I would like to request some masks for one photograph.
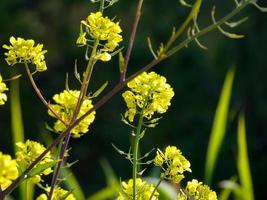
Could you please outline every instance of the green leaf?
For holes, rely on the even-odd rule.
[[[106,159],[101,159],[100,162],[102,168],[105,175],[106,180],[107,184],[107,185],[112,186],[117,185],[119,186],[118,178],[116,176],[112,168]]]
[[[10,90],[10,95],[11,115],[11,123],[12,135],[14,147],[13,146],[15,153],[17,150],[16,142],[24,142],[24,131],[23,118],[21,108],[20,99],[19,80],[20,79],[18,79],[11,81]],[[21,183],[19,186],[19,195],[22,199],[26,197],[27,195],[28,199],[33,199],[34,191],[34,185],[30,183],[26,183]],[[27,184],[27,193],[26,195],[25,190],[26,184]]]
[[[205,180],[207,184],[211,183],[218,156],[226,131],[226,128],[229,110],[229,107],[233,83],[235,71],[234,69],[230,69],[227,73],[222,90],[218,105],[216,111],[214,119],[211,133],[208,146],[207,153],[205,169]]]
[[[249,160],[247,146],[246,136],[245,117],[243,113],[241,113],[239,117],[238,124],[238,137],[237,142],[238,140],[238,151],[237,164],[240,181],[241,186],[242,190],[243,199],[250,200],[254,200],[253,186],[252,181],[250,170]]]
[[[44,171],[45,170],[49,168],[51,168],[59,162],[57,161],[50,161],[52,162],[48,162],[43,164],[39,164],[28,173],[29,178],[30,177],[34,177],[32,176],[38,175]]]
[[[100,161],[100,163],[105,174],[106,179],[108,187],[105,187],[94,194],[92,196],[88,197],[88,200],[104,200],[113,198],[118,192],[120,187],[120,184],[115,174],[110,165],[105,158]]]
[[[75,197],[75,198],[80,200],[84,200],[86,199],[83,192],[81,187],[78,181],[73,173],[70,168],[64,167],[61,170],[60,177],[64,177],[68,180],[63,182],[63,183],[69,191],[72,191],[72,193]]]

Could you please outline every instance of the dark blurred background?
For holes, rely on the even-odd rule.
[[[232,114],[245,109],[247,125],[247,135],[250,161],[256,199],[267,199],[266,186],[267,146],[267,86],[266,82],[267,66],[267,14],[262,13],[250,6],[241,13],[239,17],[249,16],[249,20],[233,31],[246,34],[246,38],[239,40],[230,40],[215,30],[199,40],[208,47],[207,51],[201,49],[193,43],[156,67],[155,71],[167,77],[175,92],[171,107],[161,120],[157,128],[149,130],[141,145],[143,153],[155,147],[163,147],[167,145],[177,145],[191,162],[194,177],[203,180],[206,150],[214,115],[224,78],[229,67],[236,66],[236,74],[231,105]],[[0,45],[7,44],[10,36],[32,38],[39,42],[43,43],[48,52],[46,58],[48,65],[48,71],[36,75],[36,80],[44,95],[49,99],[56,93],[60,92],[64,89],[66,72],[70,77],[70,88],[74,89],[79,86],[73,75],[75,59],[78,59],[78,65],[82,71],[84,64],[84,49],[76,47],[75,42],[79,32],[79,22],[87,16],[90,11],[94,11],[98,8],[88,0],[34,0],[0,0]],[[127,151],[129,144],[129,129],[120,120],[120,114],[125,112],[125,105],[119,93],[103,107],[97,111],[96,120],[90,127],[90,132],[81,138],[71,140],[71,161],[78,159],[79,163],[73,166],[73,170],[87,195],[92,194],[105,185],[103,172],[98,161],[104,157],[110,162],[118,177],[125,179],[129,178],[131,174],[130,163],[118,155],[111,145],[112,143]],[[180,25],[188,12],[187,8],[181,7],[177,0],[147,0],[144,4],[142,17],[129,67],[129,74],[137,70],[149,62],[152,58],[147,46],[146,37],[150,36],[155,47],[166,41],[172,31],[172,27]],[[8,67],[6,63],[1,49],[0,61],[1,65],[0,72],[5,77],[20,73],[24,74],[20,80],[22,105],[26,137],[30,139],[42,140],[49,133],[45,129],[44,122],[53,123],[47,114],[44,108],[33,92],[22,66]],[[219,181],[237,175],[236,162],[236,115],[233,115],[228,127],[226,137],[218,162],[212,187],[217,188]],[[136,1],[122,0],[111,9],[106,10],[106,14],[111,17],[116,16],[122,26],[124,41],[122,45],[126,46],[132,24],[135,9]],[[118,79],[118,59],[114,57],[110,63],[98,63],[92,79],[91,90],[98,88],[108,79],[110,89]],[[0,150],[6,153],[12,152],[12,146],[10,122],[10,102],[0,108]],[[234,7],[234,1],[215,1],[204,1],[198,21],[201,28],[211,23],[210,12],[213,5],[217,7],[217,18],[222,17]]]

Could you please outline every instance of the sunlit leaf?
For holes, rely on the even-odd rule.
[[[234,77],[235,71],[234,69],[230,69],[227,73],[222,90],[218,105],[217,106],[210,137],[207,152],[206,162],[205,169],[205,180],[207,184],[211,183],[218,156],[226,131],[227,122],[229,110],[229,106],[231,97],[232,88]]]
[[[247,146],[246,135],[245,118],[243,113],[239,115],[238,126],[238,151],[237,164],[239,177],[242,190],[243,199],[250,200],[254,200],[254,197],[253,188],[251,175],[249,161]]]
[[[22,113],[21,108],[20,99],[19,80],[20,79],[16,79],[16,80],[11,81],[10,90],[10,95],[11,115],[11,121],[12,135],[14,147],[14,150],[16,153],[17,149],[17,145],[14,145],[18,142],[24,142],[24,129]],[[30,200],[33,199],[34,191],[34,185],[30,183],[27,183],[27,196]],[[26,197],[25,189],[26,185],[26,183],[21,183],[19,186],[19,194],[22,199]]]
[[[35,167],[28,173],[28,177],[32,177],[36,175],[38,175],[44,171],[45,170],[49,168],[51,168],[57,164],[59,162],[57,161],[50,161],[52,162],[42,163],[44,164],[39,164]]]

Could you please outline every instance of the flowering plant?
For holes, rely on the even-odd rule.
[[[222,29],[222,25],[251,4],[263,12],[267,10],[259,6],[255,0],[249,0],[235,1],[236,7],[224,17],[217,21],[215,17],[215,8],[211,11],[213,23],[205,28],[200,30],[197,22],[197,18],[201,10],[202,0],[196,0],[194,4],[190,5],[184,1],[180,0],[180,4],[191,9],[186,19],[178,29],[174,29],[166,44],[161,44],[155,52],[148,38],[148,46],[154,59],[148,64],[131,75],[127,76],[129,62],[142,10],[143,0],[138,0],[135,18],[126,53],[121,46],[123,32],[118,19],[107,17],[104,11],[115,4],[119,0],[97,0],[93,3],[99,3],[99,10],[91,13],[80,22],[80,32],[76,41],[77,46],[85,49],[85,59],[87,63],[81,76],[77,73],[75,65],[75,76],[81,88],[70,89],[67,84],[63,91],[53,96],[51,103],[42,94],[34,79],[33,74],[39,74],[49,69],[44,58],[47,51],[42,43],[36,43],[34,40],[11,36],[8,44],[3,45],[5,58],[8,65],[12,66],[20,64],[24,65],[26,73],[36,94],[47,110],[49,116],[56,120],[49,130],[59,135],[46,147],[39,143],[31,140],[17,142],[15,157],[0,152],[0,200],[4,199],[18,186],[25,183],[35,184],[44,191],[37,196],[36,200],[57,200],[61,199],[72,200],[80,198],[75,196],[75,191],[62,189],[64,185],[59,177],[60,173],[66,166],[65,162],[69,152],[69,140],[81,137],[89,132],[89,127],[94,121],[97,116],[97,110],[126,86],[127,90],[122,93],[125,104],[126,110],[122,116],[122,121],[132,129],[131,135],[132,141],[130,149],[127,153],[114,146],[118,153],[126,157],[132,163],[132,174],[131,178],[121,182],[117,192],[113,197],[119,200],[154,200],[162,198],[159,189],[161,182],[171,182],[179,185],[175,199],[180,200],[214,200],[218,199],[217,194],[207,185],[195,179],[186,183],[186,187],[181,186],[188,173],[192,173],[190,161],[184,155],[180,149],[175,146],[168,146],[163,150],[158,148],[153,159],[147,160],[151,152],[141,155],[139,148],[141,140],[145,137],[147,132],[158,125],[162,117],[171,107],[171,101],[175,94],[175,89],[170,85],[165,77],[151,70],[154,67],[194,41],[202,48],[207,48],[199,42],[199,37],[217,28],[223,34],[230,38],[238,39],[244,36],[227,32]],[[119,65],[120,79],[116,85],[99,100],[99,94],[103,92],[108,84],[105,84],[94,92],[89,92],[89,88],[94,69],[99,62],[107,62],[117,56],[119,57]],[[156,184],[145,180],[140,165],[152,165],[160,169],[160,175]],[[8,99],[8,91],[7,80],[13,81],[16,77],[5,79],[0,74],[0,106],[4,105]],[[188,34],[186,39],[177,45],[178,38],[187,30]],[[47,176],[52,175],[51,182],[47,182]],[[53,152],[54,147],[58,147],[58,153]],[[241,23],[234,23],[233,28]]]

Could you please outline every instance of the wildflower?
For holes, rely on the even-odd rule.
[[[43,145],[37,142],[29,140],[28,140],[24,143],[20,142],[16,143],[16,145],[18,148],[17,152],[16,153],[16,159],[19,167],[24,168],[28,166],[33,162],[37,159],[36,158],[40,156],[46,149]],[[49,167],[40,173],[40,174],[33,177],[31,179],[33,182],[37,183],[41,181],[41,176],[50,174],[53,170]],[[43,164],[48,163],[53,161],[52,157],[51,156],[49,151],[38,164]]]
[[[115,23],[107,17],[103,17],[102,13],[101,12],[97,12],[95,13],[90,13],[90,14],[86,19],[81,21],[81,24],[86,27],[86,32],[85,32],[81,29],[80,35],[78,38],[76,43],[80,46],[82,46],[86,45],[86,33],[88,33],[91,39],[95,40],[93,41],[98,41],[101,48],[98,50],[94,59],[103,61],[105,62],[110,60],[111,58],[111,54],[109,54],[109,53],[114,51],[121,41],[123,40],[121,35],[120,34],[122,31],[119,25],[119,22]]]
[[[141,178],[137,178],[136,181],[136,191],[137,197],[136,195],[136,200],[149,200],[154,190],[154,186],[149,184],[145,181],[141,181],[143,180]],[[121,191],[116,199],[117,200],[129,200],[133,199],[133,180],[131,179],[127,182],[129,183],[123,182],[122,183],[122,191]],[[159,195],[160,194],[156,191],[153,195],[152,200],[157,200]]]
[[[185,200],[189,199],[200,200],[217,200],[217,197],[216,192],[212,191],[209,187],[210,186],[205,185],[201,182],[198,182],[198,180],[194,179],[192,181],[188,182],[186,187],[185,190],[181,190],[179,194],[178,192],[177,200]]]
[[[65,90],[59,94],[54,95],[53,99],[58,104],[51,104],[51,106],[61,119],[68,123],[70,123],[72,119],[78,100],[80,93],[80,91],[76,90]],[[77,138],[78,137],[87,132],[88,132],[88,128],[90,124],[94,121],[95,117],[95,111],[87,116],[71,130],[72,136]],[[82,104],[79,112],[78,117],[80,117],[86,113],[89,110],[93,108],[92,101],[88,99],[85,99]],[[60,133],[61,132],[65,131],[66,127],[60,120],[57,120],[54,125],[54,127],[55,131]],[[48,112],[52,117],[56,117],[49,111]]]
[[[3,92],[9,89],[7,88],[5,83],[3,82],[2,77],[0,74],[0,105],[4,105],[5,103],[6,100],[7,102],[7,95],[4,93]]]
[[[53,190],[53,195],[52,200],[62,200],[60,199],[69,200],[76,200],[76,199],[72,193],[65,190],[59,187],[56,187],[54,191]],[[47,200],[48,198],[46,194],[42,194],[35,200]],[[45,190],[47,190],[47,193],[49,193],[50,189],[49,187]]]
[[[27,40],[24,39],[19,37],[17,39],[12,36],[10,39],[10,46],[7,45],[3,45],[3,48],[7,49],[9,51],[4,54],[7,56],[5,60],[7,61],[8,65],[12,66],[18,63],[23,63],[32,64],[36,66],[36,71],[45,71],[47,68],[44,55],[47,51],[43,49],[43,44],[37,44],[35,47],[35,41],[31,39]]]
[[[17,164],[16,160],[12,159],[10,155],[2,154],[4,153],[0,152],[0,186],[2,190],[5,190],[12,182],[14,180],[18,177],[18,173]]]
[[[158,148],[157,153],[157,154],[154,160],[154,164],[162,168],[164,172],[161,175],[162,178],[167,178],[165,179],[171,180],[176,183],[179,183],[184,177],[184,175],[183,175],[185,171],[191,172],[190,166],[190,162],[183,156],[181,151],[174,146],[167,146],[164,153],[160,150]]]
[[[82,46],[86,45],[86,36],[85,38],[86,34],[84,31],[84,33],[80,33],[79,37],[77,39],[76,43],[78,46]]]
[[[97,53],[97,56],[96,54],[95,59],[100,60],[106,62],[110,60],[111,60],[111,55],[108,53],[106,52],[100,53],[101,52]]]
[[[158,113],[165,113],[170,105],[170,101],[174,95],[173,89],[171,87],[167,82],[166,84],[166,78],[157,74],[153,72],[148,73],[144,72],[128,83],[127,85],[130,89],[123,93],[122,95],[127,105],[128,109],[125,113],[125,116],[131,123],[134,119],[135,115],[143,109],[143,116],[149,119],[153,116],[155,112]]]

